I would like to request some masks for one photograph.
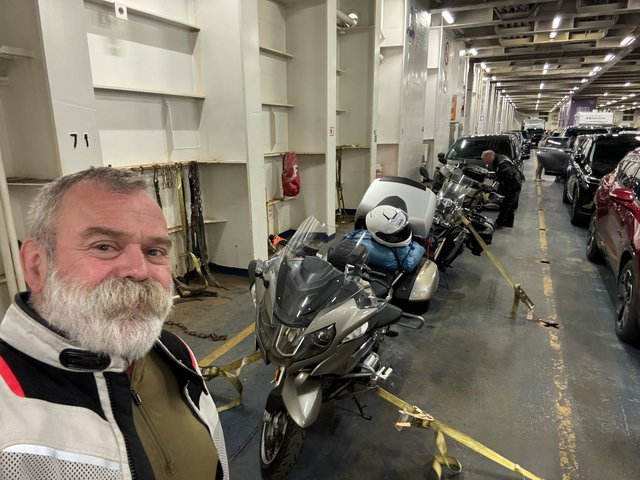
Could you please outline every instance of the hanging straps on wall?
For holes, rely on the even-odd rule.
[[[209,286],[224,288],[215,278],[210,270],[207,250],[198,166],[197,161],[189,162],[189,173],[186,178],[183,174],[184,163],[174,163],[163,165],[157,164],[153,166],[153,185],[157,203],[162,209],[161,188],[176,189],[180,220],[180,229],[184,242],[184,250],[179,256],[185,260],[185,274],[181,277],[174,274],[173,278],[176,291],[181,298],[188,298],[199,296],[217,296],[216,292],[207,291]],[[188,187],[191,206],[191,223],[187,214],[187,189]],[[136,168],[140,173],[144,174],[143,168]],[[187,281],[187,277],[191,277],[191,281]]]

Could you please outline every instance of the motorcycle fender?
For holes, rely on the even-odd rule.
[[[322,402],[322,391],[320,378],[310,378],[308,373],[300,372],[294,375],[287,376],[282,386],[282,398],[289,414],[294,421],[302,428],[306,428],[313,424],[318,416]]]
[[[439,271],[437,265],[428,259],[422,266],[416,277],[411,290],[409,298],[410,301],[426,301],[432,298],[439,284]]]

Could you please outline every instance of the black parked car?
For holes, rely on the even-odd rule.
[[[594,210],[594,195],[602,177],[611,172],[628,152],[640,146],[640,136],[636,133],[624,133],[620,134],[604,134],[590,136],[584,143],[580,152],[572,155],[568,165],[563,194],[563,202],[571,204],[571,223],[575,225],[583,225],[587,222]]]
[[[545,133],[545,130],[542,128],[530,128],[526,130],[529,132],[531,148],[532,147],[537,147],[540,141]]]
[[[516,137],[511,134],[493,134],[489,135],[485,135],[467,136],[459,138],[450,148],[446,155],[440,152],[437,157],[446,159],[449,162],[464,162],[469,165],[476,165],[484,167],[485,165],[481,158],[482,152],[486,150],[492,150],[498,154],[506,156],[512,160],[517,165],[522,165],[522,155],[519,143]]]
[[[505,133],[514,134],[517,138],[519,143],[522,154],[523,159],[527,159],[530,158],[530,142],[528,138],[524,135],[522,130],[512,130]]]
[[[544,139],[539,145],[537,152],[537,159],[543,165],[544,175],[553,175],[560,176],[564,179],[566,174],[570,156],[576,154],[581,153],[583,144],[589,137],[589,135],[580,135],[576,137],[570,137],[550,136]]]

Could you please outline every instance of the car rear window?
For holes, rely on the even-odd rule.
[[[599,178],[612,171],[626,154],[640,145],[640,137],[632,137],[627,139],[613,138],[602,139],[594,143],[593,147],[590,153],[590,160],[592,164],[593,174]]]
[[[567,137],[549,137],[546,142],[545,146],[551,148],[563,149],[569,146],[571,138]]]
[[[501,139],[481,138],[476,139],[469,138],[465,139],[461,139],[456,142],[447,154],[447,158],[452,159],[463,159],[467,158],[474,159],[479,159],[483,151],[488,150],[492,150],[498,154],[505,155],[511,159],[513,155],[511,144],[509,141]]]

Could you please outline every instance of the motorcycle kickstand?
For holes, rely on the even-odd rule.
[[[356,396],[353,397],[359,411],[360,417],[368,421],[372,420],[372,416],[368,415],[365,415],[364,409],[367,408],[367,405],[362,405]]]
[[[445,287],[447,289],[449,289],[448,278],[447,271],[445,270],[443,270],[441,276],[444,281]]]

